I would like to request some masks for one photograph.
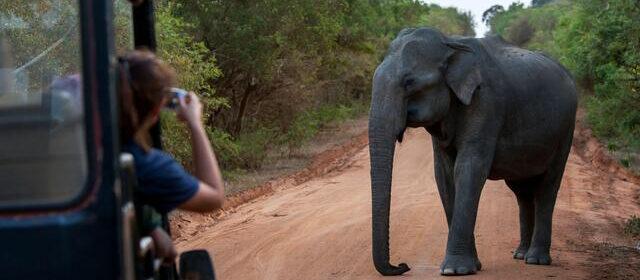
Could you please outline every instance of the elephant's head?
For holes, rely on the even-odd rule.
[[[481,82],[480,72],[476,66],[476,56],[473,49],[453,38],[447,37],[435,30],[427,28],[404,29],[391,44],[388,53],[374,74],[372,100],[369,116],[369,131],[371,166],[372,198],[373,259],[376,268],[382,275],[399,275],[409,270],[407,265],[392,266],[389,262],[389,219],[391,182],[395,141],[402,141],[402,136],[406,127],[428,127],[438,123],[449,114],[454,102],[463,106],[470,104],[474,92]]]

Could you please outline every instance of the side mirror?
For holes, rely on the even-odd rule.
[[[212,260],[209,254],[206,250],[193,250],[181,253],[179,262],[181,279],[186,280],[215,280],[216,278]]]

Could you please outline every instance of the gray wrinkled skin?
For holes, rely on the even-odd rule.
[[[401,141],[406,127],[424,127],[432,136],[436,181],[449,226],[446,254],[439,271],[444,275],[458,275],[473,274],[482,268],[475,247],[474,230],[480,194],[486,180],[504,180],[516,196],[520,210],[521,241],[512,257],[525,260],[527,264],[551,264],[550,251],[552,215],[558,190],[572,141],[577,102],[574,81],[566,69],[546,55],[518,48],[497,37],[483,38],[448,37],[431,28],[404,29],[391,44],[388,53],[375,71],[369,125],[372,195],[373,258],[376,269],[383,275],[400,275],[410,269],[406,264],[393,265],[389,264],[389,220],[391,179],[395,141]]]

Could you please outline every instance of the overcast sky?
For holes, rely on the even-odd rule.
[[[513,2],[520,2],[525,3],[527,7],[531,1],[529,0],[461,0],[422,0],[423,2],[434,3],[444,7],[455,7],[459,10],[466,11],[470,11],[473,15],[475,23],[475,31],[477,37],[483,37],[485,32],[489,29],[481,21],[483,12],[492,6],[498,4],[504,6],[505,10]]]

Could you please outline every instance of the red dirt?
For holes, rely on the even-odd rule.
[[[277,179],[230,199],[224,210],[214,215],[195,215],[183,213],[173,218],[179,236],[176,241],[180,250],[204,248],[211,252],[219,279],[378,279],[383,278],[374,270],[371,258],[370,197],[369,163],[366,133],[346,145],[320,154],[311,166],[295,174]],[[640,252],[632,247],[634,242],[622,233],[623,224],[630,216],[640,214],[640,179],[619,166],[608,155],[605,148],[591,137],[589,130],[579,122],[554,213],[553,243],[551,253],[554,263],[550,266],[530,266],[510,257],[518,242],[518,213],[515,198],[502,181],[488,181],[482,194],[476,227],[476,239],[479,256],[483,264],[483,270],[468,279],[536,279],[544,278],[571,279],[640,279]],[[435,184],[430,139],[424,130],[406,131],[405,141],[397,146],[394,170],[391,221],[391,263],[406,262],[413,268],[402,277],[419,279],[438,277],[438,267],[443,257],[447,234],[446,222]]]

